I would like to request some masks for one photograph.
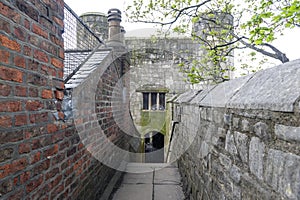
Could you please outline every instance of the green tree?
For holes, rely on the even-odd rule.
[[[187,66],[185,62],[180,64],[181,69],[188,75],[188,80],[192,83],[197,83],[202,81],[221,82],[228,79],[228,72],[236,70],[231,64],[234,49],[252,49],[250,55],[254,61],[257,56],[257,52],[269,57],[280,61],[283,63],[289,61],[287,55],[271,44],[285,29],[299,27],[300,17],[300,4],[298,0],[239,0],[241,1],[233,0],[134,0],[132,4],[127,7],[127,14],[131,21],[157,24],[179,33],[191,35],[193,39],[200,43],[203,49],[201,58],[195,57],[190,60]],[[250,67],[244,64],[244,68]],[[192,28],[197,26],[198,29]]]

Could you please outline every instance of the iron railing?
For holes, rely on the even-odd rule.
[[[79,69],[81,65],[88,57],[93,50],[100,45],[105,43],[100,39],[91,31],[89,27],[84,24],[84,23],[72,9],[65,3],[64,6],[64,34],[63,32],[64,44],[65,55],[64,66],[64,81],[67,82],[73,74],[75,74]]]

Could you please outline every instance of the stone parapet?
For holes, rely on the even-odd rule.
[[[300,165],[299,131],[300,123],[299,105],[300,97],[300,60],[295,60],[251,75],[219,84],[215,86],[210,86],[194,93],[186,92],[172,102],[177,105],[174,116],[179,116],[180,120],[174,128],[171,155],[171,160],[179,157],[179,166],[184,182],[186,193],[191,195],[189,199],[299,199],[300,190],[299,186],[300,175],[299,171]],[[185,152],[181,150],[189,146]]]

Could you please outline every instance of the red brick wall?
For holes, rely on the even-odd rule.
[[[53,114],[56,113],[62,120],[61,103],[64,88],[63,77],[63,63],[64,55],[62,34],[63,26],[63,11],[64,5],[63,0],[8,0],[0,2],[0,137],[0,199],[98,199],[115,171],[94,159],[81,142],[80,138],[72,121],[66,122],[56,119]]]

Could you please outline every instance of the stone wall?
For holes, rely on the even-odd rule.
[[[210,86],[199,92],[187,92],[178,97],[173,103],[173,120],[177,122],[174,129],[171,153],[171,161],[179,158],[179,165],[187,194],[191,194],[188,199],[300,199],[300,112],[300,84],[299,80],[300,74],[300,59],[273,68],[258,72],[252,75],[233,80],[214,86]]]
[[[115,168],[104,165],[95,155],[99,149],[87,144],[82,138],[83,133],[88,134],[90,140],[93,135],[100,144],[107,143],[107,137],[100,137],[96,131],[100,126],[97,115],[92,115],[89,111],[81,112],[76,109],[80,105],[87,105],[90,110],[96,110],[96,106],[92,106],[91,102],[95,102],[95,88],[86,101],[76,101],[76,94],[83,94],[85,84],[73,90],[72,96],[73,104],[78,106],[73,110],[74,119],[66,121],[61,105],[64,95],[63,68],[64,51],[62,35],[63,29],[64,2],[60,0],[9,0],[0,2],[0,59],[1,63],[0,68],[0,199],[98,199],[111,179],[115,172]],[[108,59],[103,66],[102,72],[111,65],[115,67],[121,64]],[[124,138],[122,133],[114,132],[114,137],[108,139],[118,141],[119,137]],[[104,125],[108,129],[115,124],[111,119],[107,119]],[[112,159],[119,159],[112,154],[106,153]],[[118,144],[126,149],[126,140],[122,140],[124,144]],[[107,109],[107,115],[114,115],[111,111]],[[102,76],[97,76],[96,86]],[[123,96],[129,94],[121,90]],[[109,84],[108,90],[114,90]],[[122,107],[128,101],[123,101]]]
[[[143,132],[141,126],[143,126],[142,109],[142,93],[136,91],[140,88],[147,85],[151,85],[158,88],[165,88],[169,90],[166,94],[166,99],[168,99],[175,95],[190,89],[191,85],[185,81],[186,77],[180,70],[178,65],[181,60],[191,54],[191,50],[194,54],[198,49],[198,44],[194,44],[189,38],[158,38],[154,41],[150,38],[138,38],[134,37],[132,38],[126,38],[125,42],[129,52],[131,53],[130,86],[131,101],[130,102],[130,109],[135,123],[137,127],[142,134],[146,134],[148,132]],[[152,131],[158,131],[162,128],[161,123],[155,126],[161,126],[156,129],[152,129]],[[150,124],[151,127],[154,124]],[[148,130],[150,133],[151,129]]]

